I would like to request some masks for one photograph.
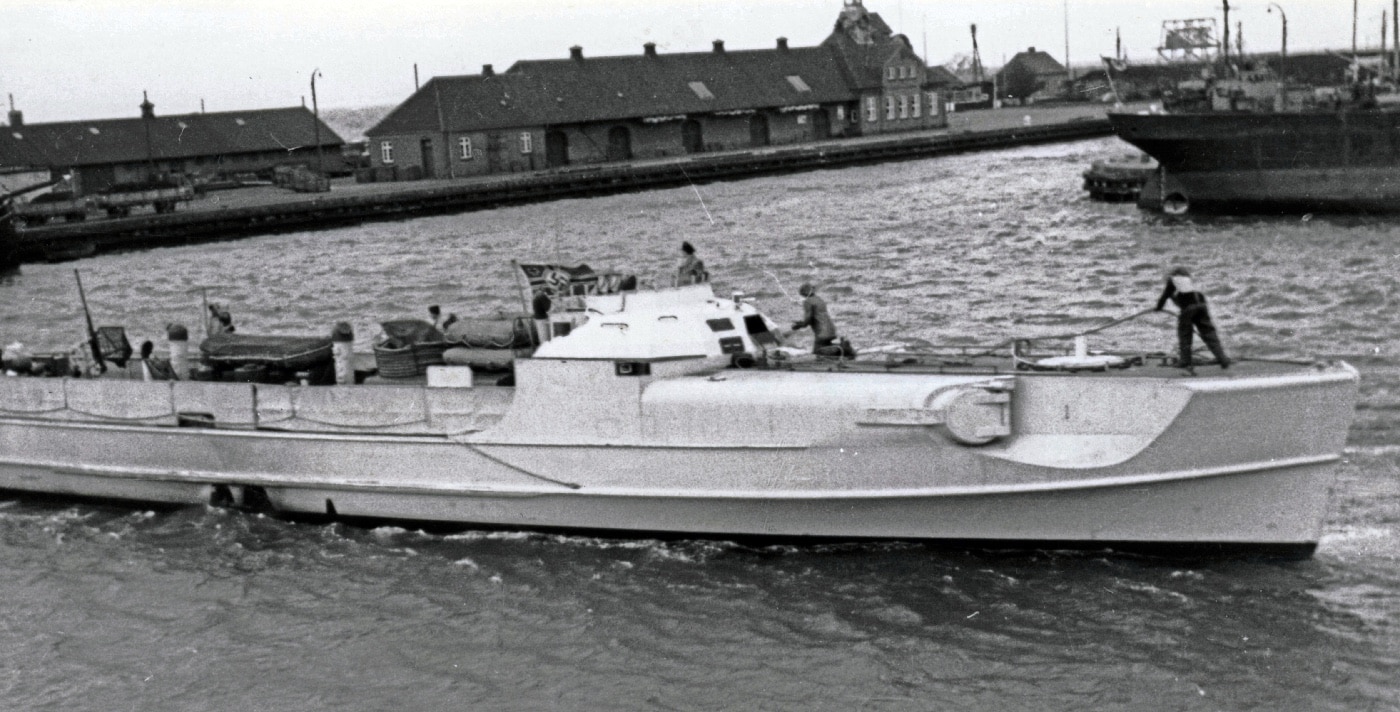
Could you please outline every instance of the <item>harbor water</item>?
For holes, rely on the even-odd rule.
[[[1344,358],[1362,370],[1361,398],[1320,546],[1311,560],[1169,559],[1113,552],[948,550],[916,543],[757,546],[723,541],[657,541],[514,532],[425,532],[403,527],[300,523],[208,507],[171,510],[0,494],[0,709],[9,710],[910,710],[1400,710],[1400,218],[1310,216],[1168,219],[1086,199],[1078,176],[1091,161],[1126,152],[1114,138],[583,199],[31,265],[0,282],[0,340],[40,351],[71,347],[85,334],[73,271],[79,268],[94,321],[161,344],[167,323],[199,324],[204,297],[229,307],[240,333],[321,334],[348,320],[367,351],[380,321],[426,314],[431,303],[464,317],[522,310],[510,261],[584,263],[667,284],[683,239],[695,245],[720,293],[743,292],[780,323],[800,318],[797,286],[812,281],[857,349],[887,343],[997,343],[1009,338],[1085,331],[1152,307],[1171,265],[1191,266],[1232,356],[1239,358]],[[1174,349],[1174,320],[1149,314],[1090,337],[1090,348]]]

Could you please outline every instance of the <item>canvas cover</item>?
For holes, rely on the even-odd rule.
[[[210,336],[200,346],[202,358],[207,363],[227,365],[259,364],[291,369],[302,369],[326,365],[331,362],[332,343],[330,337],[252,335],[232,333]]]

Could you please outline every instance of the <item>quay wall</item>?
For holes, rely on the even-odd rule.
[[[772,147],[532,171],[447,180],[345,186],[341,195],[275,192],[273,198],[239,205],[236,200],[202,208],[198,201],[176,213],[45,225],[16,231],[9,253],[16,262],[71,259],[105,251],[177,244],[408,217],[424,214],[460,212],[509,204],[629,191],[822,168],[918,158],[1110,135],[1111,129],[1100,106],[1097,117],[1080,112],[1060,115],[1059,120],[1035,122],[1029,113],[1013,109],[993,112],[1003,127],[975,130],[956,128],[976,124],[977,118],[949,116],[952,130],[830,140],[813,143],[780,144],[791,134],[781,133],[781,122],[771,123]],[[634,153],[648,145],[649,132],[680,131],[679,122],[667,122],[633,133]],[[569,152],[606,148],[606,129],[601,127],[588,141],[569,139]],[[534,166],[543,166],[545,155],[543,130],[532,136]],[[706,142],[728,140],[728,131],[705,137]],[[747,141],[747,121],[735,116]],[[405,165],[422,158],[402,154]]]

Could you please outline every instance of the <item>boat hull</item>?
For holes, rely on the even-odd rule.
[[[507,422],[460,434],[396,434],[150,425],[33,416],[0,418],[0,489],[181,505],[242,504],[287,514],[431,522],[468,526],[742,538],[905,539],[1056,545],[1222,545],[1306,550],[1318,541],[1355,396],[1356,372],[1345,365],[1291,376],[1202,379],[1022,376],[1015,382],[1013,437],[983,447],[950,440],[943,425],[923,424],[921,412],[868,410],[813,417],[802,409],[742,409],[744,393],[757,402],[786,390],[821,387],[831,402],[842,390],[857,399],[886,387],[895,392],[986,386],[966,378],[836,374],[791,379],[785,374],[736,372],[725,382],[691,378],[654,384],[642,401],[652,432],[565,442],[510,436]],[[296,401],[307,410],[314,392],[341,399],[359,391],[313,390]],[[85,383],[68,380],[67,403],[78,408]],[[137,392],[179,393],[157,383],[125,391],[135,402]],[[260,390],[266,402],[277,389],[229,384],[224,391]],[[669,427],[666,412],[680,407],[682,429]],[[156,411],[136,409],[128,420],[157,418]],[[746,412],[756,418],[746,429],[732,426]],[[700,399],[708,393],[720,397],[709,409]]]
[[[1395,180],[1400,154],[1391,149],[1392,138],[1400,128],[1400,114],[1378,110],[1261,114],[1239,113],[1149,114],[1112,114],[1109,118],[1118,136],[1158,160],[1161,169],[1144,187],[1139,197],[1139,206],[1170,211],[1240,211],[1264,209],[1286,211],[1315,210],[1385,212],[1400,210],[1400,181]]]
[[[12,463],[0,466],[0,489],[178,505],[245,504],[291,515],[324,515],[381,520],[400,520],[498,528],[551,529],[716,537],[934,540],[1100,546],[1136,544],[1258,546],[1307,551],[1319,541],[1337,458],[1325,457],[1281,463],[1258,463],[1225,471],[1195,471],[1106,479],[1061,486],[903,489],[884,491],[803,491],[730,493],[542,486],[488,489],[383,483],[317,482],[308,477],[220,477],[199,473],[118,471],[91,467],[49,467]],[[708,453],[667,453],[700,459]]]

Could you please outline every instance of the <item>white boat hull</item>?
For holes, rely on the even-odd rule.
[[[1309,548],[1319,539],[1332,478],[1352,417],[1359,375],[1346,363],[1301,367],[1243,363],[1214,377],[1187,377],[1179,370],[1147,365],[1096,374],[1026,372],[971,362],[917,367],[891,362],[731,368],[733,354],[753,354],[762,325],[747,304],[714,299],[706,286],[591,302],[592,321],[514,364],[516,387],[326,386],[28,378],[0,378],[0,488],[173,504],[243,503],[295,515],[327,515],[514,528],[737,537],[943,540],[1057,544],[1226,544]]]

